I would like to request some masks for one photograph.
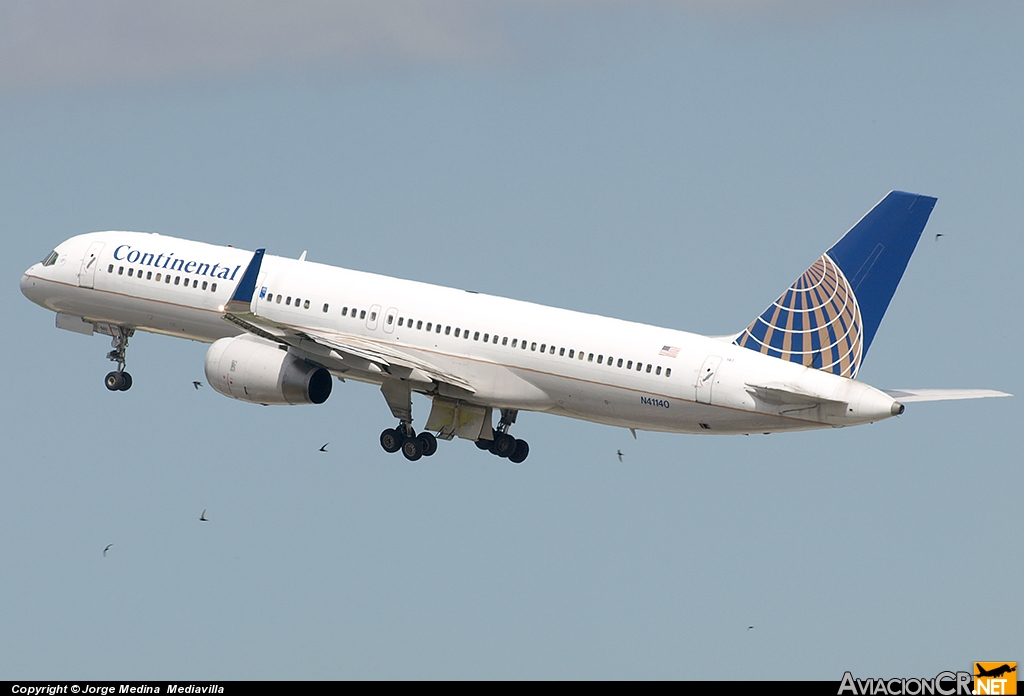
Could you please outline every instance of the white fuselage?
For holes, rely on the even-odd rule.
[[[390,346],[464,379],[475,391],[456,395],[463,401],[481,406],[547,412],[611,425],[646,430],[701,433],[761,433],[853,425],[891,417],[899,405],[890,396],[863,383],[754,352],[717,338],[308,262],[265,255],[250,312],[290,327]],[[146,233],[99,232],[76,236],[57,246],[57,262],[29,267],[20,283],[25,296],[64,316],[79,317],[93,326],[116,325],[206,342],[243,333],[224,319],[224,308],[253,255],[248,251]],[[323,362],[338,377],[381,383],[381,373]],[[434,386],[419,391],[448,396]],[[317,361],[315,351],[302,357]]]

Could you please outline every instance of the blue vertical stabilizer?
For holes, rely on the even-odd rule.
[[[806,271],[735,340],[736,344],[769,355],[848,377],[856,376],[936,202],[936,198],[893,190]]]

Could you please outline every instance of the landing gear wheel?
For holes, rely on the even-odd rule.
[[[490,450],[494,441],[492,440],[479,439],[474,442],[478,448],[482,450]]]
[[[529,451],[529,446],[527,442],[523,440],[517,439],[515,441],[515,449],[512,454],[508,457],[511,462],[518,464],[522,463],[528,457]]]
[[[433,455],[437,450],[437,442],[436,438],[432,433],[426,432],[422,432],[417,437],[422,447],[422,455],[428,457]]]
[[[389,428],[382,432],[380,438],[380,443],[383,449],[389,453],[394,453],[401,449],[405,438],[397,431]]]
[[[401,447],[402,452],[406,459],[410,461],[418,461],[424,454],[424,449],[422,439],[418,438],[410,438],[405,440]]]
[[[510,435],[506,433],[496,433],[494,439],[493,444],[491,448],[491,452],[496,455],[503,458],[507,458],[514,453],[516,445],[516,440]]]
[[[108,390],[113,391],[118,391],[122,389],[123,380],[121,375],[123,374],[115,371],[107,374],[105,378],[105,385]]]
[[[132,385],[133,381],[130,373],[126,372],[120,372],[121,380],[121,384],[119,387],[119,391],[126,391],[130,389]]]

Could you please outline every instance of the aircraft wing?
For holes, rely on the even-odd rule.
[[[894,389],[881,391],[903,403],[984,398],[997,397],[1007,397],[1012,395],[1001,391],[982,389]]]
[[[256,284],[265,249],[257,249],[225,309],[224,319],[249,333],[280,344],[298,349],[348,368],[368,372],[382,373],[398,378],[427,383],[434,382],[450,385],[471,393],[477,391],[467,381],[428,362],[386,345],[349,334],[307,329],[302,330],[252,314],[252,302],[256,288]]]

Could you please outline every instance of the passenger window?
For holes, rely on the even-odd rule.
[[[361,310],[360,313],[360,319],[365,319],[366,315],[366,311],[365,310]]]
[[[430,322],[428,322],[426,326],[426,331],[430,332],[432,329],[432,323]]]
[[[418,330],[422,329],[423,323],[420,319],[416,323],[416,329]],[[428,331],[429,329],[429,324],[428,326]]]
[[[636,369],[638,372],[641,371],[643,366],[642,363],[638,362],[637,365]]]
[[[442,326],[439,324],[437,324],[435,328],[435,333],[440,334],[441,332]]]
[[[169,275],[168,274],[165,278],[165,282],[166,284],[170,284],[171,280],[171,276]]]
[[[463,334],[463,338],[467,340],[470,338],[470,332],[469,330],[465,330]]]
[[[588,362],[593,362],[594,356],[595,355],[591,353],[588,357]]]
[[[660,375],[662,370],[662,366],[658,366],[655,373],[656,375]]]
[[[207,281],[204,281],[203,280],[201,289],[205,291],[207,289],[208,285]]]
[[[174,283],[175,286],[178,286],[180,283],[181,276],[175,276]]]
[[[371,322],[376,321],[377,316],[377,312],[376,311],[372,311],[370,316],[370,320]]]
[[[291,304],[291,296],[288,296],[286,299],[286,305],[290,306]]]
[[[631,360],[627,362],[626,369],[632,369],[633,362]]]
[[[646,371],[649,375],[651,373],[652,369],[652,365],[650,364],[649,363],[646,367]]]
[[[502,337],[502,344],[503,346],[507,346],[508,342],[508,337],[504,337],[503,339]]]
[[[162,278],[162,274],[161,273],[157,273],[155,278],[155,282],[161,282]]]
[[[121,265],[118,270],[118,275],[123,275],[124,269],[123,265],[122,267]]]
[[[197,279],[192,281],[192,287],[197,289],[199,281]]]
[[[348,310],[347,305],[345,308],[344,306],[341,314],[343,317],[347,316],[348,312]]]
[[[309,309],[310,307],[310,299],[309,301],[308,299],[304,301],[303,308],[305,309]]]
[[[552,345],[549,349],[549,354],[554,355],[555,353],[555,347]]]
[[[496,345],[498,342],[498,335],[495,334],[492,339],[492,343]]]
[[[400,317],[398,320],[398,327],[402,327],[404,322],[404,318]],[[392,317],[389,316],[388,320],[390,324]],[[410,321],[410,325],[411,327],[411,323]]]
[[[527,341],[525,340],[524,339],[521,343],[521,348],[522,350],[526,350],[527,348]],[[534,346],[536,345],[535,343]]]
[[[518,339],[514,338],[512,340],[511,346],[512,348],[516,348]]]
[[[617,362],[617,367],[619,368],[623,367],[623,359],[619,358]]]
[[[114,264],[110,264],[108,267],[108,273],[113,273],[114,266],[112,265]],[[48,265],[46,264],[44,263],[44,265]]]
[[[460,329],[457,327],[455,330],[454,335],[456,338],[460,336]]]
[[[489,334],[487,333],[485,333],[482,341],[486,343],[489,342]]]
[[[598,361],[597,359],[598,364],[603,364],[603,355],[598,355]]]
[[[480,333],[475,331],[473,339],[475,341],[479,340]]]
[[[282,299],[282,295],[281,294],[277,294],[275,301],[275,303],[280,304]]]
[[[322,310],[323,313],[327,313],[329,308],[329,307],[328,303],[324,303]]]
[[[148,272],[148,270],[146,274],[146,279],[149,280],[153,279],[152,278],[152,272]]]
[[[571,359],[575,357],[575,353],[574,349],[570,349],[568,355],[569,358]]]
[[[540,348],[540,352],[542,353],[546,352],[546,344],[541,344]]]
[[[565,349],[564,347],[559,349],[559,355],[560,357],[565,355]]]
[[[537,347],[537,346],[536,342],[532,342],[534,343],[531,343],[531,351],[536,351]]]
[[[129,267],[128,272],[129,277],[133,277],[134,268]]]
[[[445,335],[450,335],[451,331],[451,327],[450,326],[446,326],[445,329]]]
[[[217,290],[217,283],[213,283],[211,286],[211,292],[216,292]]]
[[[666,368],[665,375],[666,377],[670,377],[671,373],[671,368]]]

